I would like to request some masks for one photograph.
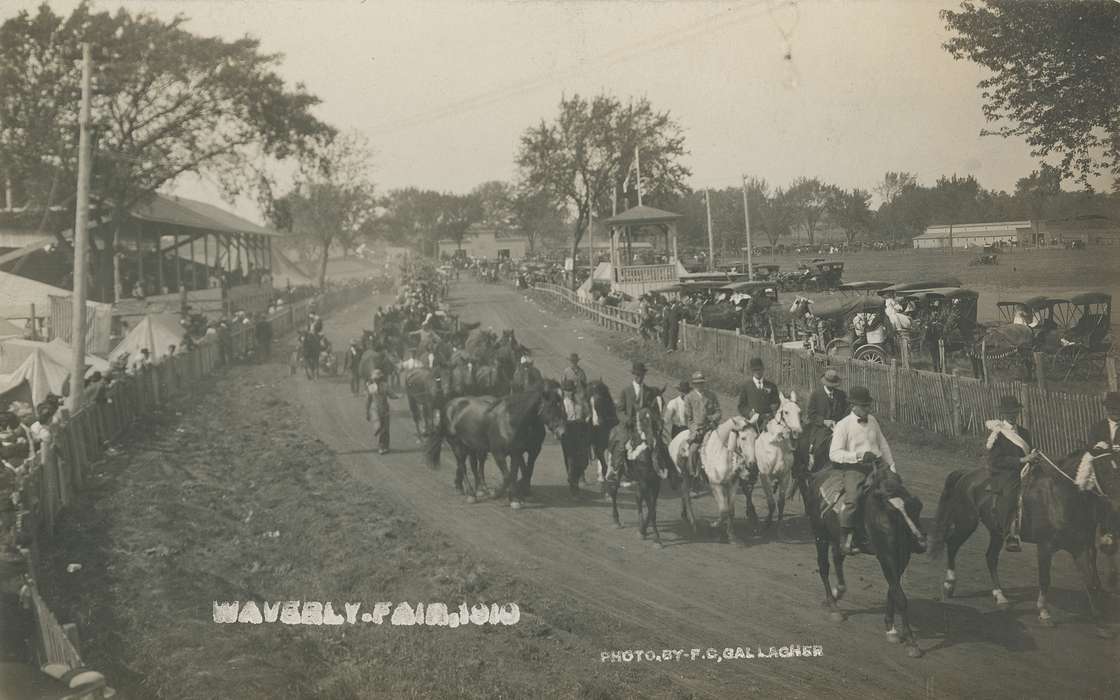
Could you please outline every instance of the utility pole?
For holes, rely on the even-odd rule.
[[[84,386],[84,367],[87,273],[89,190],[91,171],[90,122],[91,78],[91,45],[83,42],[82,93],[79,120],[80,130],[78,176],[76,198],[76,212],[74,232],[74,258],[72,308],[70,393],[66,404],[72,413],[78,410]]]
[[[641,184],[640,161],[640,152],[638,146],[635,146],[635,160],[636,178],[637,198],[638,206],[642,206],[642,189]]]
[[[708,189],[705,189],[706,221],[707,219],[708,248],[709,252],[708,271],[715,271],[714,240],[712,226],[710,206],[710,193]]]
[[[748,280],[753,281],[753,255],[751,237],[751,230],[749,212],[747,174],[742,175],[743,187],[743,192],[744,214],[746,236],[747,256],[747,264]]]

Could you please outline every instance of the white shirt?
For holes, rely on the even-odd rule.
[[[759,389],[765,389],[764,379],[758,378],[753,378],[755,386]]]
[[[642,396],[644,385],[640,384],[637,382],[632,382],[633,388],[634,386],[635,396],[640,407],[641,404]]]
[[[669,401],[666,407],[664,417],[665,423],[673,427],[687,425],[687,419],[685,413],[684,395],[680,395]]]
[[[840,464],[854,464],[860,462],[864,453],[871,452],[884,460],[890,467],[892,471],[896,471],[893,456],[877,420],[873,415],[869,415],[866,423],[860,423],[858,418],[853,412],[835,424],[829,454],[830,461]]]
[[[1110,432],[1110,442],[1115,442],[1117,434],[1118,423],[1112,419],[1108,419],[1108,423]]]

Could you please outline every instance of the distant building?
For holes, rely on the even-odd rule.
[[[998,243],[1020,243],[1020,230],[1031,230],[1032,221],[1012,221],[1007,222],[973,223],[929,226],[924,233],[912,239],[914,249],[939,249],[981,247]]]
[[[1014,221],[1004,222],[974,223],[929,226],[924,233],[912,239],[913,249],[949,249],[976,248],[994,244],[1014,244],[1024,246],[1053,245],[1064,245],[1075,241],[1087,246],[1120,245],[1120,223],[1102,215],[1085,215],[1064,219]]]
[[[458,255],[488,259],[502,259],[519,260],[526,257],[529,246],[527,237],[513,234],[507,234],[494,227],[475,224],[469,228],[460,244],[453,240],[443,239],[438,242],[440,259],[449,258]]]

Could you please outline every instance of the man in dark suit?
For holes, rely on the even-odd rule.
[[[637,413],[641,408],[654,406],[655,394],[643,384],[647,369],[643,362],[634,362],[632,369],[633,381],[622,390],[618,411],[624,423],[628,426],[632,427],[636,418]]]
[[[739,394],[738,407],[739,414],[749,420],[753,411],[759,413],[758,426],[759,430],[764,430],[768,421],[776,412],[780,405],[780,399],[777,385],[764,378],[764,366],[761,358],[755,357],[750,360],[749,367],[753,376],[748,382],[744,384]]]
[[[1014,396],[1002,396],[999,402],[1000,419],[984,423],[990,432],[987,442],[989,457],[989,467],[992,477],[990,490],[997,493],[997,517],[1004,526],[1006,550],[1010,552],[1022,551],[1019,531],[1021,522],[1022,494],[1021,474],[1024,467],[1034,461],[1035,453],[1030,444],[1031,438],[1029,431],[1017,423],[1021,412],[1021,405]]]
[[[1090,450],[1120,449],[1120,392],[1111,391],[1107,393],[1104,402],[1107,418],[1094,425],[1089,434],[1089,440]]]
[[[812,471],[817,471],[826,465],[834,424],[849,414],[849,406],[846,394],[839,388],[841,381],[839,373],[830,367],[824,374],[821,381],[821,386],[814,389],[809,398],[805,420],[806,436]]]

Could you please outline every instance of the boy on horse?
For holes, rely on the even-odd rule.
[[[989,468],[991,475],[989,490],[997,494],[996,510],[999,521],[1004,524],[1005,540],[1005,549],[1010,552],[1021,552],[1020,530],[1022,514],[1022,479],[1028,478],[1030,467],[1037,458],[1037,451],[1030,447],[1031,436],[1027,429],[1017,423],[1023,407],[1014,396],[1002,396],[999,401],[1000,420],[990,420],[985,423],[990,432],[986,445],[989,453]]]
[[[1092,450],[1120,450],[1120,392],[1109,391],[1103,402],[1107,417],[1093,426],[1090,432],[1088,442]]]
[[[820,469],[827,463],[829,450],[834,426],[849,413],[848,397],[839,387],[841,383],[841,377],[835,369],[829,368],[822,377],[821,385],[812,391],[808,403],[806,417],[806,436],[810,471],[814,472]]]
[[[706,385],[706,378],[702,371],[697,371],[692,374],[689,384],[691,388],[684,401],[684,411],[688,429],[690,431],[688,461],[690,473],[694,475],[698,473],[701,467],[699,453],[705,437],[709,431],[717,427],[722,419],[722,413],[717,396]]]
[[[872,398],[867,387],[852,387],[849,398],[852,412],[835,424],[829,452],[832,469],[840,473],[842,480],[842,487],[835,510],[845,536],[841,549],[847,555],[856,554],[853,542],[859,497],[866,477],[880,460],[896,473],[893,456],[877,420],[871,413]]]

